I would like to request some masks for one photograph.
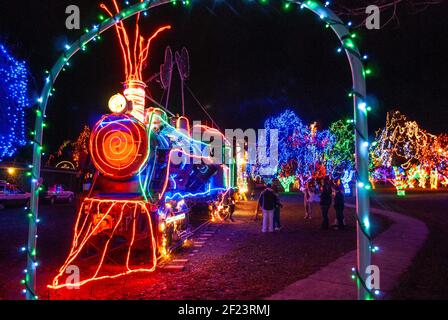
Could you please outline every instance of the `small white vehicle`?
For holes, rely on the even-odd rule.
[[[4,181],[0,181],[0,209],[7,207],[16,207],[25,206],[29,205],[30,197],[30,193],[26,193],[22,191],[16,186],[8,183]]]
[[[71,191],[65,190],[64,186],[60,185],[55,185],[51,187],[50,187],[47,192],[44,193],[43,198],[44,200],[52,205],[56,203],[61,202],[71,203],[73,202],[75,198],[75,194]]]

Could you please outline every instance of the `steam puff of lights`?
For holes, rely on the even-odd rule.
[[[114,95],[109,99],[108,106],[111,112],[114,113],[122,113],[126,110],[127,102],[126,98],[122,95],[121,94],[118,94]]]

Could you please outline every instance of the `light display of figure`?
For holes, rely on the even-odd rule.
[[[438,169],[433,169],[435,170],[431,170],[430,177],[430,183],[431,189],[436,190],[438,188],[438,184],[439,174],[437,170]]]
[[[425,189],[426,187],[428,176],[428,175],[425,169],[421,167],[418,168],[418,173],[419,187]]]
[[[417,168],[415,166],[411,168],[410,168],[407,173],[407,184],[409,189],[414,189],[415,187],[416,181],[417,181],[419,176],[419,172]]]
[[[440,182],[444,187],[448,187],[448,177],[443,176],[442,179],[442,181]]]
[[[377,189],[376,188],[376,182],[374,177],[371,173],[369,176],[369,181],[373,190]]]
[[[350,195],[351,193],[351,189],[349,183],[354,180],[353,179],[354,175],[354,171],[352,170],[346,170],[345,172],[344,170],[344,175],[342,176],[341,181],[342,184],[344,189],[344,193],[347,195]]]
[[[247,150],[241,150],[244,149],[240,146],[237,147],[236,160],[237,183],[240,200],[247,201],[247,194],[249,190],[248,185],[247,163],[248,161],[248,154]]]
[[[290,192],[291,185],[294,185],[295,183],[295,177],[293,176],[289,176],[287,177],[279,177],[279,180],[285,192],[288,193]]]
[[[395,178],[393,179],[389,179],[390,182],[394,185],[396,189],[397,195],[401,197],[406,195],[406,185],[405,174],[402,169],[397,167],[393,167],[394,174]]]

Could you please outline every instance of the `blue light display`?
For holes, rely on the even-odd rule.
[[[354,166],[354,134],[353,125],[341,120],[335,122],[331,124],[330,129],[320,129],[317,123],[307,124],[292,110],[288,109],[275,116],[268,118],[265,123],[265,129],[270,130],[274,129],[278,130],[279,169],[277,176],[283,178],[294,176],[299,179],[302,184],[312,177],[322,177],[326,175],[330,176],[334,179],[340,179],[345,171],[353,170]]]
[[[29,107],[28,88],[28,71],[25,62],[16,60],[8,51],[4,45],[0,44],[0,136],[0,161],[13,157],[20,147],[26,145],[25,128],[25,109]]]
[[[184,193],[176,193],[173,195],[167,194],[166,198],[164,199],[168,201],[173,200],[179,200],[189,198],[194,198],[208,196],[217,193],[222,192],[228,190],[225,188],[212,188],[209,184],[208,190],[204,192],[192,193],[188,192]]]

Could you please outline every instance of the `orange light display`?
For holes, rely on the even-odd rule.
[[[119,22],[115,27],[123,57],[125,69],[126,81],[134,80],[139,81],[143,81],[142,74],[143,69],[147,64],[151,42],[162,32],[171,29],[171,25],[164,26],[160,28],[151,36],[147,39],[141,36],[139,24],[140,18],[140,13],[137,14],[135,32],[133,42],[129,34],[130,34],[125,27],[123,22]],[[99,5],[110,17],[114,17],[114,13],[103,3]],[[112,0],[113,6],[115,10],[115,14],[119,14],[121,10],[116,0]]]
[[[124,95],[128,101],[132,101],[133,107],[131,113],[135,118],[144,123],[145,119],[145,109],[146,91],[145,93],[146,85],[144,82],[134,80],[130,80],[126,82],[126,88],[124,91]]]
[[[71,250],[65,262],[54,279],[51,285],[46,286],[51,289],[73,288],[82,286],[90,282],[106,279],[115,279],[129,274],[141,272],[153,272],[157,264],[157,248],[150,211],[145,201],[129,201],[86,199],[78,213]],[[85,253],[90,245],[98,251],[98,264],[88,276],[84,276],[91,269],[85,268],[81,274],[86,278],[76,284],[62,279],[66,274],[67,268],[75,263],[82,253]],[[123,245],[124,261],[120,271],[115,267],[109,271],[104,265],[105,260],[118,248],[112,248],[114,237],[127,235],[129,240]],[[147,268],[137,267],[132,267],[132,255],[135,249],[141,251],[142,246],[147,249],[146,262]],[[104,234],[104,241],[99,245],[96,241],[93,246],[94,235]],[[137,230],[144,230],[142,238],[142,232]],[[140,217],[146,217],[146,221]],[[137,238],[139,241],[137,249]]]
[[[143,125],[128,115],[106,115],[94,127],[90,140],[90,152],[94,163],[96,167],[104,176],[116,179],[126,179],[135,175],[147,160],[148,154],[148,147],[146,131]]]
[[[126,81],[125,82],[126,87],[124,93],[125,97],[134,104],[131,114],[140,121],[144,123],[145,115],[146,85],[143,79],[143,70],[148,64],[149,49],[152,41],[162,32],[171,29],[170,25],[160,27],[153,35],[146,39],[141,35],[139,23],[140,21],[140,13],[138,13],[136,19],[135,32],[128,32],[123,22],[119,22],[115,27],[123,57]],[[100,6],[110,17],[114,17],[113,10],[109,9],[103,2]],[[112,0],[113,6],[117,15],[121,10],[116,0]]]

